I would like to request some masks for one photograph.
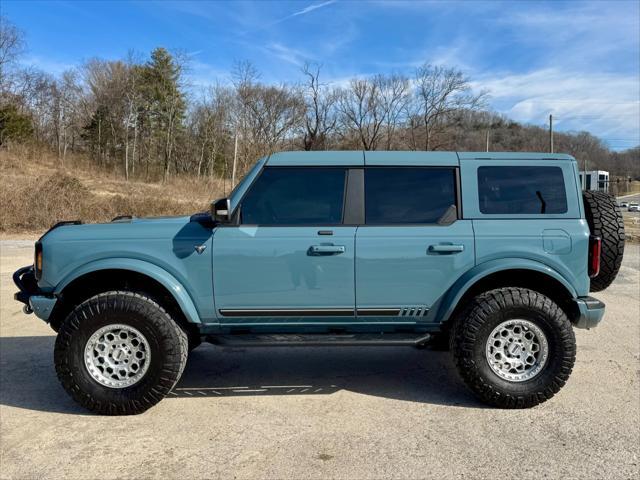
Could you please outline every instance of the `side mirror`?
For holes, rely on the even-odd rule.
[[[230,221],[231,208],[230,207],[230,200],[227,198],[223,198],[217,200],[212,203],[211,208],[211,215],[214,221],[220,223],[229,223]]]

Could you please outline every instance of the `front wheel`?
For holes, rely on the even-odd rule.
[[[574,365],[576,352],[575,337],[569,320],[561,308],[547,297],[535,291],[519,288],[503,288],[490,291],[476,297],[465,311],[455,320],[451,342],[451,348],[458,371],[463,380],[476,396],[488,404],[502,408],[528,408],[548,400],[562,388],[568,379]]]
[[[63,386],[73,399],[86,408],[97,413],[111,415],[125,415],[142,413],[160,401],[177,383],[185,367],[188,350],[187,335],[171,318],[163,308],[149,298],[132,292],[116,291],[94,296],[75,308],[61,324],[55,346],[54,359],[57,374]]]

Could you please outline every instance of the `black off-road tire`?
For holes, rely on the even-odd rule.
[[[87,409],[96,413],[108,415],[126,415],[142,413],[163,399],[179,380],[186,364],[188,351],[187,335],[172,319],[162,307],[149,298],[140,294],[124,291],[113,291],[94,296],[76,307],[61,324],[55,345],[54,360],[57,375],[64,388],[74,400]],[[150,347],[150,361],[146,373],[135,384],[122,388],[112,388],[102,385],[90,375],[84,361],[84,351],[88,340],[97,330],[111,324],[124,324],[134,328],[144,335]]]
[[[455,364],[463,381],[479,399],[488,404],[501,408],[530,408],[551,398],[564,386],[570,375],[575,361],[576,351],[575,337],[569,320],[561,308],[546,296],[531,290],[519,288],[503,288],[490,291],[475,297],[470,304],[455,320],[451,337],[451,348]],[[548,343],[548,359],[542,370],[531,379],[519,382],[503,379],[492,370],[486,357],[486,342],[493,329],[503,322],[512,319],[522,319],[530,321],[543,331]]]
[[[600,237],[602,241],[601,263],[599,275],[591,279],[590,291],[597,292],[605,289],[615,280],[621,265],[624,251],[625,235],[623,217],[614,197],[604,192],[590,191],[584,191],[583,195],[585,210],[585,215],[592,235]]]

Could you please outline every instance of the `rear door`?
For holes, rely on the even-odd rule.
[[[365,173],[365,224],[358,228],[356,236],[356,303],[358,316],[394,323],[413,323],[423,321],[432,307],[460,276],[474,265],[474,239],[471,221],[461,219],[459,199],[459,179],[457,163],[452,160],[433,165],[377,166],[367,158]]]

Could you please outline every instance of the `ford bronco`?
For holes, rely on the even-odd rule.
[[[603,192],[581,192],[576,159],[565,154],[525,153],[386,152],[281,152],[259,160],[227,198],[213,202],[211,212],[180,217],[148,218],[119,217],[108,223],[87,225],[75,220],[57,223],[35,243],[35,263],[14,273],[18,300],[57,332],[54,354],[55,370],[65,390],[85,408],[104,414],[133,414],[143,412],[166,396],[180,379],[190,351],[203,340],[219,345],[307,345],[430,346],[449,349],[463,382],[485,403],[504,408],[532,407],[553,397],[568,380],[577,354],[573,328],[594,328],[603,317],[605,305],[588,294],[606,288],[616,277],[622,258],[625,239],[621,215],[614,199]]]

